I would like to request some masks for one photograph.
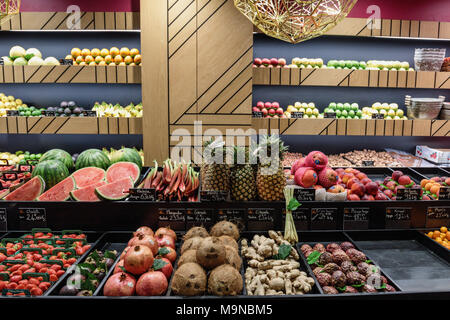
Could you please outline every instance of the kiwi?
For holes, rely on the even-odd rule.
[[[188,296],[194,296],[203,295],[206,290],[207,279],[206,274],[204,270],[200,265],[196,263],[189,262],[182,265],[178,268],[174,274],[171,286],[172,291],[177,295]]]

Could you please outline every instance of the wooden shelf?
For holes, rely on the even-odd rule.
[[[23,12],[0,24],[0,30],[4,31],[13,30],[63,30],[71,30],[69,26],[73,23],[71,14],[64,12]],[[140,30],[140,12],[81,12],[80,26],[82,30]],[[70,24],[68,25],[68,20]]]
[[[141,83],[141,66],[68,66],[61,65],[59,66],[0,66],[0,83],[90,83],[127,84],[137,84]]]
[[[316,135],[349,136],[415,136],[438,137],[450,137],[450,120],[373,120],[351,119],[252,119],[252,127],[257,130],[264,129],[270,132],[275,130],[284,135]]]
[[[450,72],[407,71],[360,70],[330,69],[268,68],[253,68],[253,85],[275,85],[298,86],[323,86],[356,87],[401,88],[450,89]]]
[[[427,39],[437,39],[450,40],[450,22],[428,21],[406,20],[381,19],[381,28],[377,29],[372,29],[372,22],[364,18],[346,18],[326,33],[326,35],[347,36],[378,37],[424,38]],[[263,33],[255,27],[254,30],[257,33]]]
[[[0,134],[142,134],[142,118],[108,118],[86,117],[76,118],[78,117],[0,117]]]

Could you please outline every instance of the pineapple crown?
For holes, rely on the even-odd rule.
[[[260,139],[258,146],[253,153],[258,156],[260,162],[263,163],[271,162],[275,158],[280,161],[283,161],[284,153],[287,152],[288,148],[277,134],[273,134],[271,135],[263,135]]]
[[[232,149],[232,157],[233,165],[241,165],[248,164],[249,162],[250,155],[249,150],[247,147],[237,146],[233,146]]]
[[[209,163],[223,164],[227,162],[227,157],[230,156],[230,148],[225,146],[225,142],[221,139],[214,140],[212,139],[204,143],[203,156],[204,162]]]

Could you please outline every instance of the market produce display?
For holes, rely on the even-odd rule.
[[[334,114],[336,118],[345,119],[362,119],[363,117],[363,113],[360,109],[358,104],[356,103],[340,103],[331,102],[328,107],[324,109],[324,113],[329,114]]]
[[[0,93],[0,117],[8,116],[7,115],[7,111],[10,110],[18,110],[18,108],[28,108],[28,107],[26,104],[25,105],[21,99],[16,99],[14,96],[10,95],[8,96],[3,93]]]
[[[66,272],[69,267],[76,263],[77,259],[90,249],[91,245],[86,242],[86,235],[81,232],[64,231],[60,234],[56,234],[49,231],[42,232],[37,230],[29,234],[24,234],[21,238],[13,239],[3,239],[0,245],[0,270],[2,277],[0,284],[0,290],[3,295],[11,296],[22,295],[41,296]]]
[[[366,255],[362,252],[356,249],[354,245],[350,242],[345,242],[339,243],[332,242],[330,243],[303,244],[300,248],[301,252],[307,260],[319,284],[325,294],[352,293],[366,293],[389,292],[394,292],[397,290],[388,281],[378,266],[374,265],[372,261],[367,259]]]
[[[449,250],[450,250],[450,233],[447,227],[446,226],[442,226],[439,230],[430,231],[427,233],[425,233],[428,237],[432,239]]]
[[[120,260],[115,267],[113,274],[109,277],[103,288],[103,294],[106,296],[130,296],[134,295],[143,296],[160,296],[166,293],[173,269],[172,263],[175,261],[176,257],[175,249],[176,235],[170,228],[160,228],[154,233],[151,228],[144,226],[138,229],[128,243],[127,247],[120,256]]]
[[[28,65],[33,66],[39,66],[43,65],[50,66],[60,65],[60,62],[56,58],[52,57],[48,57],[44,59],[43,58],[42,54],[39,50],[35,48],[31,48],[27,49],[27,50],[20,46],[15,46],[10,49],[9,56],[2,56],[3,65],[10,66],[8,65],[20,66],[24,66]]]
[[[269,237],[261,235],[255,235],[251,241],[244,239],[241,242],[241,254],[246,260],[248,266],[245,271],[245,280],[247,295],[255,295],[259,296],[270,295],[296,295],[310,293],[315,283],[314,279],[308,275],[305,271],[300,270],[299,256],[297,250],[283,238],[282,233],[271,230],[268,233]]]
[[[442,187],[450,187],[450,177],[433,177],[429,179],[425,179],[421,180],[420,185],[422,188],[424,194],[423,197],[427,197],[430,198],[425,200],[435,200],[439,199],[439,194]]]
[[[237,226],[227,221],[222,221],[215,224],[211,229],[209,234],[203,227],[195,227],[189,230],[183,238],[184,242],[181,248],[181,256],[174,274],[171,286],[172,293],[176,295],[187,296],[197,296],[207,294],[221,296],[233,296],[241,294],[243,289],[243,280],[240,272],[242,264],[242,260],[239,255],[237,242],[240,236]]]
[[[83,66],[83,65],[96,66],[111,66],[140,65],[142,61],[142,58],[138,49],[134,48],[130,50],[129,48],[125,47],[120,48],[116,47],[112,47],[111,49],[101,49],[95,48],[91,50],[86,48],[83,49],[75,48],[72,49],[70,55],[67,55],[65,59],[68,60],[73,60],[73,64]]]
[[[92,111],[96,111],[98,117],[124,117],[128,118],[133,117],[137,117],[141,118],[143,115],[143,108],[142,103],[135,105],[131,103],[127,106],[124,107],[116,103],[114,106],[113,104],[104,102],[100,103],[96,102],[92,108]]]
[[[382,115],[381,119],[392,120],[407,120],[408,118],[404,115],[404,111],[399,108],[398,104],[394,103],[384,103],[376,102],[370,107],[364,107],[362,110],[362,119],[372,119],[376,115]]]

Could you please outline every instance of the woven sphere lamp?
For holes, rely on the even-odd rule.
[[[235,7],[250,20],[257,27],[263,32],[268,35],[291,43],[298,43],[321,35],[333,27],[341,20],[346,17],[358,0],[309,0],[304,1],[298,0],[234,0]]]
[[[0,0],[0,22],[3,22],[9,19],[14,15],[19,13],[21,0]]]

